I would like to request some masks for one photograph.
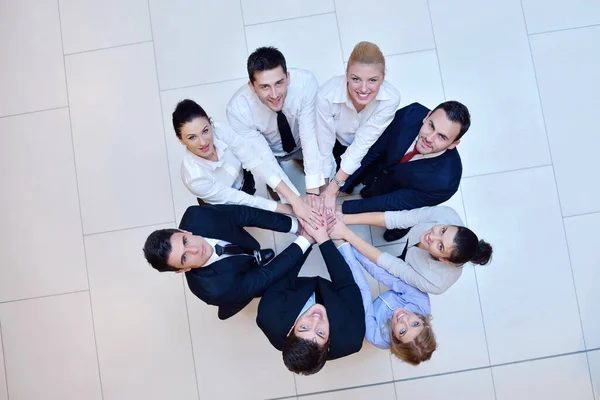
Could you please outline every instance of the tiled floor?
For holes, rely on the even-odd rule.
[[[600,213],[600,189],[595,146],[600,140],[597,117],[600,106],[600,0],[376,0],[367,2],[352,0],[195,0],[108,0],[103,2],[66,0],[0,0],[0,225],[3,229],[0,244],[0,400],[113,400],[314,398],[319,399],[593,399],[600,394],[600,257],[596,251]],[[176,102],[188,96],[200,102],[215,119],[224,119],[227,99],[245,80],[245,59],[258,45],[276,45],[286,54],[288,65],[312,69],[320,82],[343,72],[345,60],[358,40],[376,41],[387,56],[387,79],[402,91],[402,106],[418,100],[431,108],[444,99],[462,100],[472,110],[473,126],[459,147],[465,167],[461,190],[449,202],[475,231],[496,246],[494,262],[488,267],[467,267],[462,279],[446,293],[432,299],[439,348],[431,361],[414,368],[367,344],[359,354],[329,363],[316,377],[297,377],[288,372],[255,323],[256,301],[229,322],[217,321],[216,310],[190,295],[180,275],[155,273],[142,259],[141,247],[147,234],[157,228],[175,226],[187,206],[195,202],[178,179],[182,149],[172,133],[170,114]],[[289,236],[253,230],[263,245],[281,250],[292,240]],[[380,229],[355,227],[360,236],[395,253],[399,246],[383,242]],[[302,275],[327,274],[317,250],[309,258]],[[373,294],[384,289],[371,280]],[[290,173],[302,185],[298,171]]]

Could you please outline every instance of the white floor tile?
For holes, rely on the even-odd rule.
[[[385,55],[389,55],[435,48],[428,7],[426,0],[380,0],[372,2],[367,5],[361,0],[337,0],[335,3],[343,51],[344,60],[348,59],[355,45],[361,41],[369,41],[377,44]]]
[[[592,0],[522,0],[523,8],[529,34],[586,26],[587,25],[600,24],[600,2]]]
[[[486,266],[475,266],[491,360],[493,364],[582,350],[584,345],[563,226],[551,166],[513,172],[463,179],[462,187],[469,226],[480,238],[492,244],[494,251],[492,262]]]
[[[246,25],[257,24],[267,22],[301,17],[326,13],[330,13],[335,11],[333,0],[302,0],[285,1],[285,8],[280,1],[274,0],[241,0],[244,22]]]
[[[303,399],[318,400],[365,400],[369,399],[386,400],[396,400],[396,392],[393,384],[386,384],[353,389],[333,392],[313,395],[302,397]]]
[[[432,109],[444,101],[444,95],[437,57],[435,50],[426,51],[387,57],[386,58],[386,80],[393,85],[400,91],[401,97],[400,108],[416,102],[420,103],[429,108]]]
[[[6,376],[5,369],[4,365],[5,365],[3,350],[3,345],[0,349],[0,400],[8,400],[8,396]],[[0,327],[0,343],[2,343],[1,326]]]
[[[161,92],[162,114],[169,161],[171,181],[177,224],[188,206],[197,204],[197,199],[184,185],[181,179],[181,164],[185,151],[185,146],[177,139],[172,122],[172,114],[179,101],[186,99],[191,99],[195,101],[206,111],[207,115],[218,122],[227,123],[226,112],[226,105],[233,94],[242,85],[247,83],[247,79],[241,79],[232,81],[203,85],[180,89],[170,90]]]
[[[462,177],[550,164],[550,159],[528,41],[519,0],[488,3],[475,0],[463,0],[452,2],[432,0],[430,6],[446,98],[461,101],[469,108],[472,116],[472,126],[460,146],[464,170]],[[470,18],[465,18],[465,10],[469,10]]]
[[[596,285],[600,277],[600,272],[597,268],[600,264],[600,255],[596,248],[596,234],[597,228],[600,224],[600,213],[568,218],[564,220],[568,243],[573,274],[575,282],[586,345],[587,349],[600,347],[600,322],[597,317],[600,313],[600,297]]]
[[[594,351],[587,353],[593,387],[593,391],[596,398],[600,395],[600,351]]]
[[[175,0],[171,1],[149,0],[154,42],[160,85],[162,90],[247,77],[246,66],[247,53],[241,9],[239,0],[226,0],[215,3],[211,0],[204,0],[192,2],[187,0]]]
[[[345,74],[335,14],[322,15],[291,20],[257,25],[246,27],[247,45],[250,53],[260,46],[275,46],[283,53],[286,59],[287,66],[306,69],[313,72],[321,85],[333,76]]]
[[[395,379],[402,379],[480,367],[489,365],[489,360],[483,323],[474,272],[472,266],[467,266],[458,282],[442,295],[431,295],[432,324],[438,346],[429,361],[422,363],[416,367],[402,362],[394,356],[392,356]]]
[[[14,400],[38,399],[85,400],[102,399],[95,344],[92,317],[88,291],[71,294],[0,304],[0,318],[2,322],[2,336],[9,394],[10,398]]]
[[[71,0],[59,0],[60,13],[63,39],[64,53],[67,54],[152,40],[147,0],[112,0],[100,2],[89,0],[85,1]]]
[[[586,184],[582,179],[582,171],[592,171],[597,167],[593,157],[586,156],[587,141],[600,139],[600,134],[592,130],[588,133],[590,116],[595,115],[600,104],[597,94],[600,90],[600,79],[596,79],[600,68],[600,53],[597,48],[600,41],[600,26],[533,36],[530,39],[552,156],[561,203],[562,211],[564,216],[600,211],[600,188],[594,184]],[[573,137],[569,132],[578,133]],[[600,1],[597,6],[600,14]]]
[[[494,388],[491,372],[488,368],[474,371],[445,375],[396,383],[396,390],[399,398],[460,400],[491,400],[495,399]]]
[[[168,172],[160,105],[152,45],[148,43],[78,54],[66,57],[72,125],[84,230],[86,234],[169,222],[173,220],[173,206]]]
[[[533,399],[556,400],[568,399],[587,400],[593,400],[587,359],[585,353],[516,364],[492,368],[497,400],[526,400]]]
[[[382,350],[370,344],[365,341],[362,348],[358,353],[336,360],[328,361],[319,373],[311,376],[297,376],[295,377],[298,394],[315,392],[383,382],[388,382],[393,380],[392,369],[390,363],[390,355],[389,351]]]
[[[0,177],[3,195],[0,200],[0,225],[4,230],[2,237],[3,268],[0,268],[0,301],[6,301],[88,289],[74,163],[68,109],[60,109],[0,119]]]
[[[197,399],[197,390],[188,320],[183,285],[183,276],[173,273],[160,273],[152,268],[144,259],[141,250],[148,235],[155,229],[172,228],[171,224],[88,236],[85,240],[101,375],[105,399]]]
[[[188,303],[189,316],[198,383],[201,399],[223,399],[223,390],[227,390],[227,398],[236,399],[261,399],[296,395],[293,374],[287,370],[283,363],[281,353],[272,346],[262,332],[256,325],[258,299],[253,300],[247,307],[235,316],[225,321],[217,320],[217,307],[207,305],[193,295],[187,288],[186,295]]]
[[[58,8],[55,0],[35,0],[17,1],[1,0],[0,5],[0,25],[2,29],[0,40],[0,90],[3,94],[0,98],[0,116],[11,115],[45,109],[67,106],[67,95],[65,83],[63,55]]]

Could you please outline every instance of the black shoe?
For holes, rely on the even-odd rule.
[[[269,195],[274,201],[280,201],[280,197],[277,192],[275,192],[272,188],[267,185],[266,187]]]
[[[405,228],[407,229],[387,229],[384,233],[383,237],[386,241],[390,242],[398,240],[404,237],[409,232],[410,228]]]
[[[254,253],[256,259],[259,266],[263,266],[265,265],[275,257],[275,252],[271,249],[263,249],[259,250],[256,250]]]

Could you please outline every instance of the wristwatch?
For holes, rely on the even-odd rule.
[[[344,186],[346,182],[345,180],[341,180],[341,181],[334,177],[333,180],[338,186],[340,188]]]

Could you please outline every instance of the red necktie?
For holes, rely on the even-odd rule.
[[[410,161],[415,155],[419,154],[419,153],[415,145],[414,149],[411,151],[407,153],[401,158],[400,163],[404,163]]]

